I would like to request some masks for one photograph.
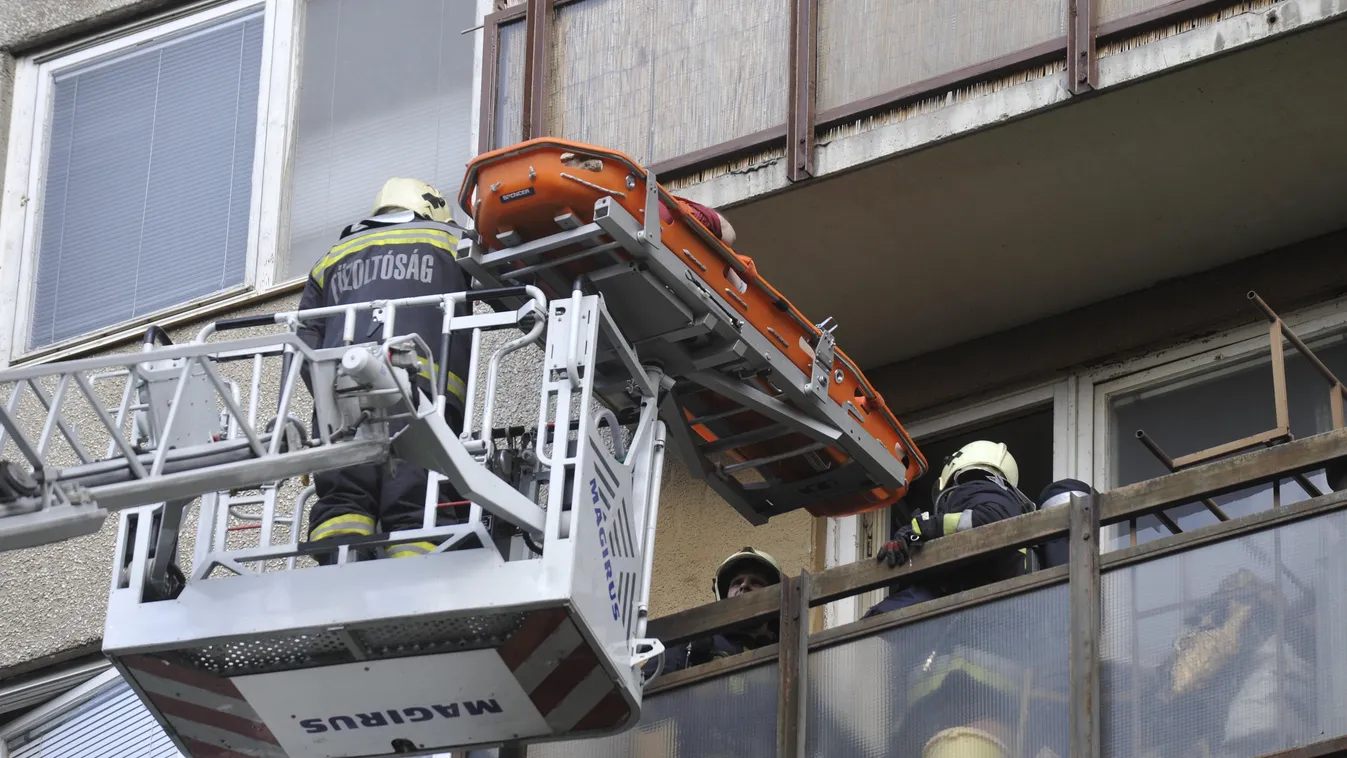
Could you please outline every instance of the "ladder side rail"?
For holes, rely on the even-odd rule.
[[[210,356],[224,353],[239,354],[264,352],[289,344],[312,360],[315,352],[293,333],[280,332],[267,335],[241,338],[224,342],[193,342],[157,347],[150,353],[121,353],[64,361],[58,364],[39,364],[0,370],[0,382],[34,379],[70,372],[86,372],[102,369],[119,369],[135,371],[141,364],[184,358]],[[215,331],[213,325],[207,325],[203,330]]]

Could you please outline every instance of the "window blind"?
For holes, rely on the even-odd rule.
[[[256,11],[55,74],[37,248],[37,269],[28,347],[36,348],[161,310],[244,282],[246,264],[263,28],[262,14]]]

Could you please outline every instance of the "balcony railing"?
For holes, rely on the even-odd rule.
[[[1234,3],[1228,0],[1088,0],[726,0],[690,2],[659,0],[527,0],[485,18],[480,151],[538,136],[559,136],[620,149],[667,178],[759,153],[786,155],[791,182],[813,176],[815,137],[827,129],[937,96],[974,83],[1053,65],[1066,67],[1070,91],[1079,95],[1095,87],[1096,45],[1100,40],[1125,39],[1157,26]]]
[[[1288,506],[1101,555],[1099,527],[1347,461],[1347,430],[1337,430],[1186,470],[938,540],[925,546],[909,564],[892,570],[868,561],[790,578],[781,585],[653,620],[650,632],[670,644],[777,617],[782,642],[662,677],[648,689],[640,723],[623,734],[595,741],[530,745],[528,756],[626,756],[694,758],[713,756],[868,756],[921,755],[921,742],[934,728],[993,723],[1013,756],[1147,756],[1206,755],[1230,758],[1327,756],[1347,749],[1347,491],[1339,490]],[[1071,563],[809,635],[807,609],[986,555],[1066,536],[1071,544]],[[949,673],[962,669],[963,689]]]

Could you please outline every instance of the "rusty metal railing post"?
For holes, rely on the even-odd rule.
[[[812,592],[811,577],[806,570],[797,577],[787,578],[782,585],[780,614],[779,661],[778,727],[777,758],[803,758],[806,748],[808,645],[808,611]]]
[[[1100,645],[1102,609],[1099,536],[1100,532],[1100,516],[1097,496],[1073,497],[1070,505],[1069,597],[1070,635],[1069,645],[1070,663],[1070,710],[1071,758],[1100,758],[1102,745],[1101,726]]]
[[[522,117],[522,139],[526,140],[543,136],[546,131],[546,89],[547,77],[551,67],[551,31],[553,8],[553,0],[527,0],[526,21],[526,43]]]
[[[816,111],[816,73],[818,0],[791,0],[791,25],[789,87],[787,123],[787,137],[788,179],[794,183],[814,176],[814,158]]]
[[[1097,88],[1098,73],[1096,50],[1096,11],[1095,0],[1067,0],[1067,60],[1068,89],[1074,95],[1081,95]]]

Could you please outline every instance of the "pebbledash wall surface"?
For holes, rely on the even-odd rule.
[[[0,677],[40,666],[44,658],[90,645],[101,638],[117,520],[111,518],[100,534],[59,544],[0,555],[0,665]],[[710,601],[712,573],[722,558],[748,544],[773,553],[788,573],[822,566],[822,550],[817,521],[803,512],[783,516],[760,528],[747,523],[700,482],[692,479],[673,455],[666,458],[651,612],[657,616]],[[51,44],[64,43],[185,3],[160,0],[0,0],[0,169],[5,159],[12,110],[15,49],[21,57]],[[294,309],[299,297],[293,288],[287,293],[169,329],[174,341],[189,340],[204,323],[215,318]],[[535,358],[506,367],[506,387],[520,388],[509,398],[517,408],[532,408],[536,401],[530,387],[536,385],[538,365]],[[107,347],[100,353],[138,351],[138,339]]]

